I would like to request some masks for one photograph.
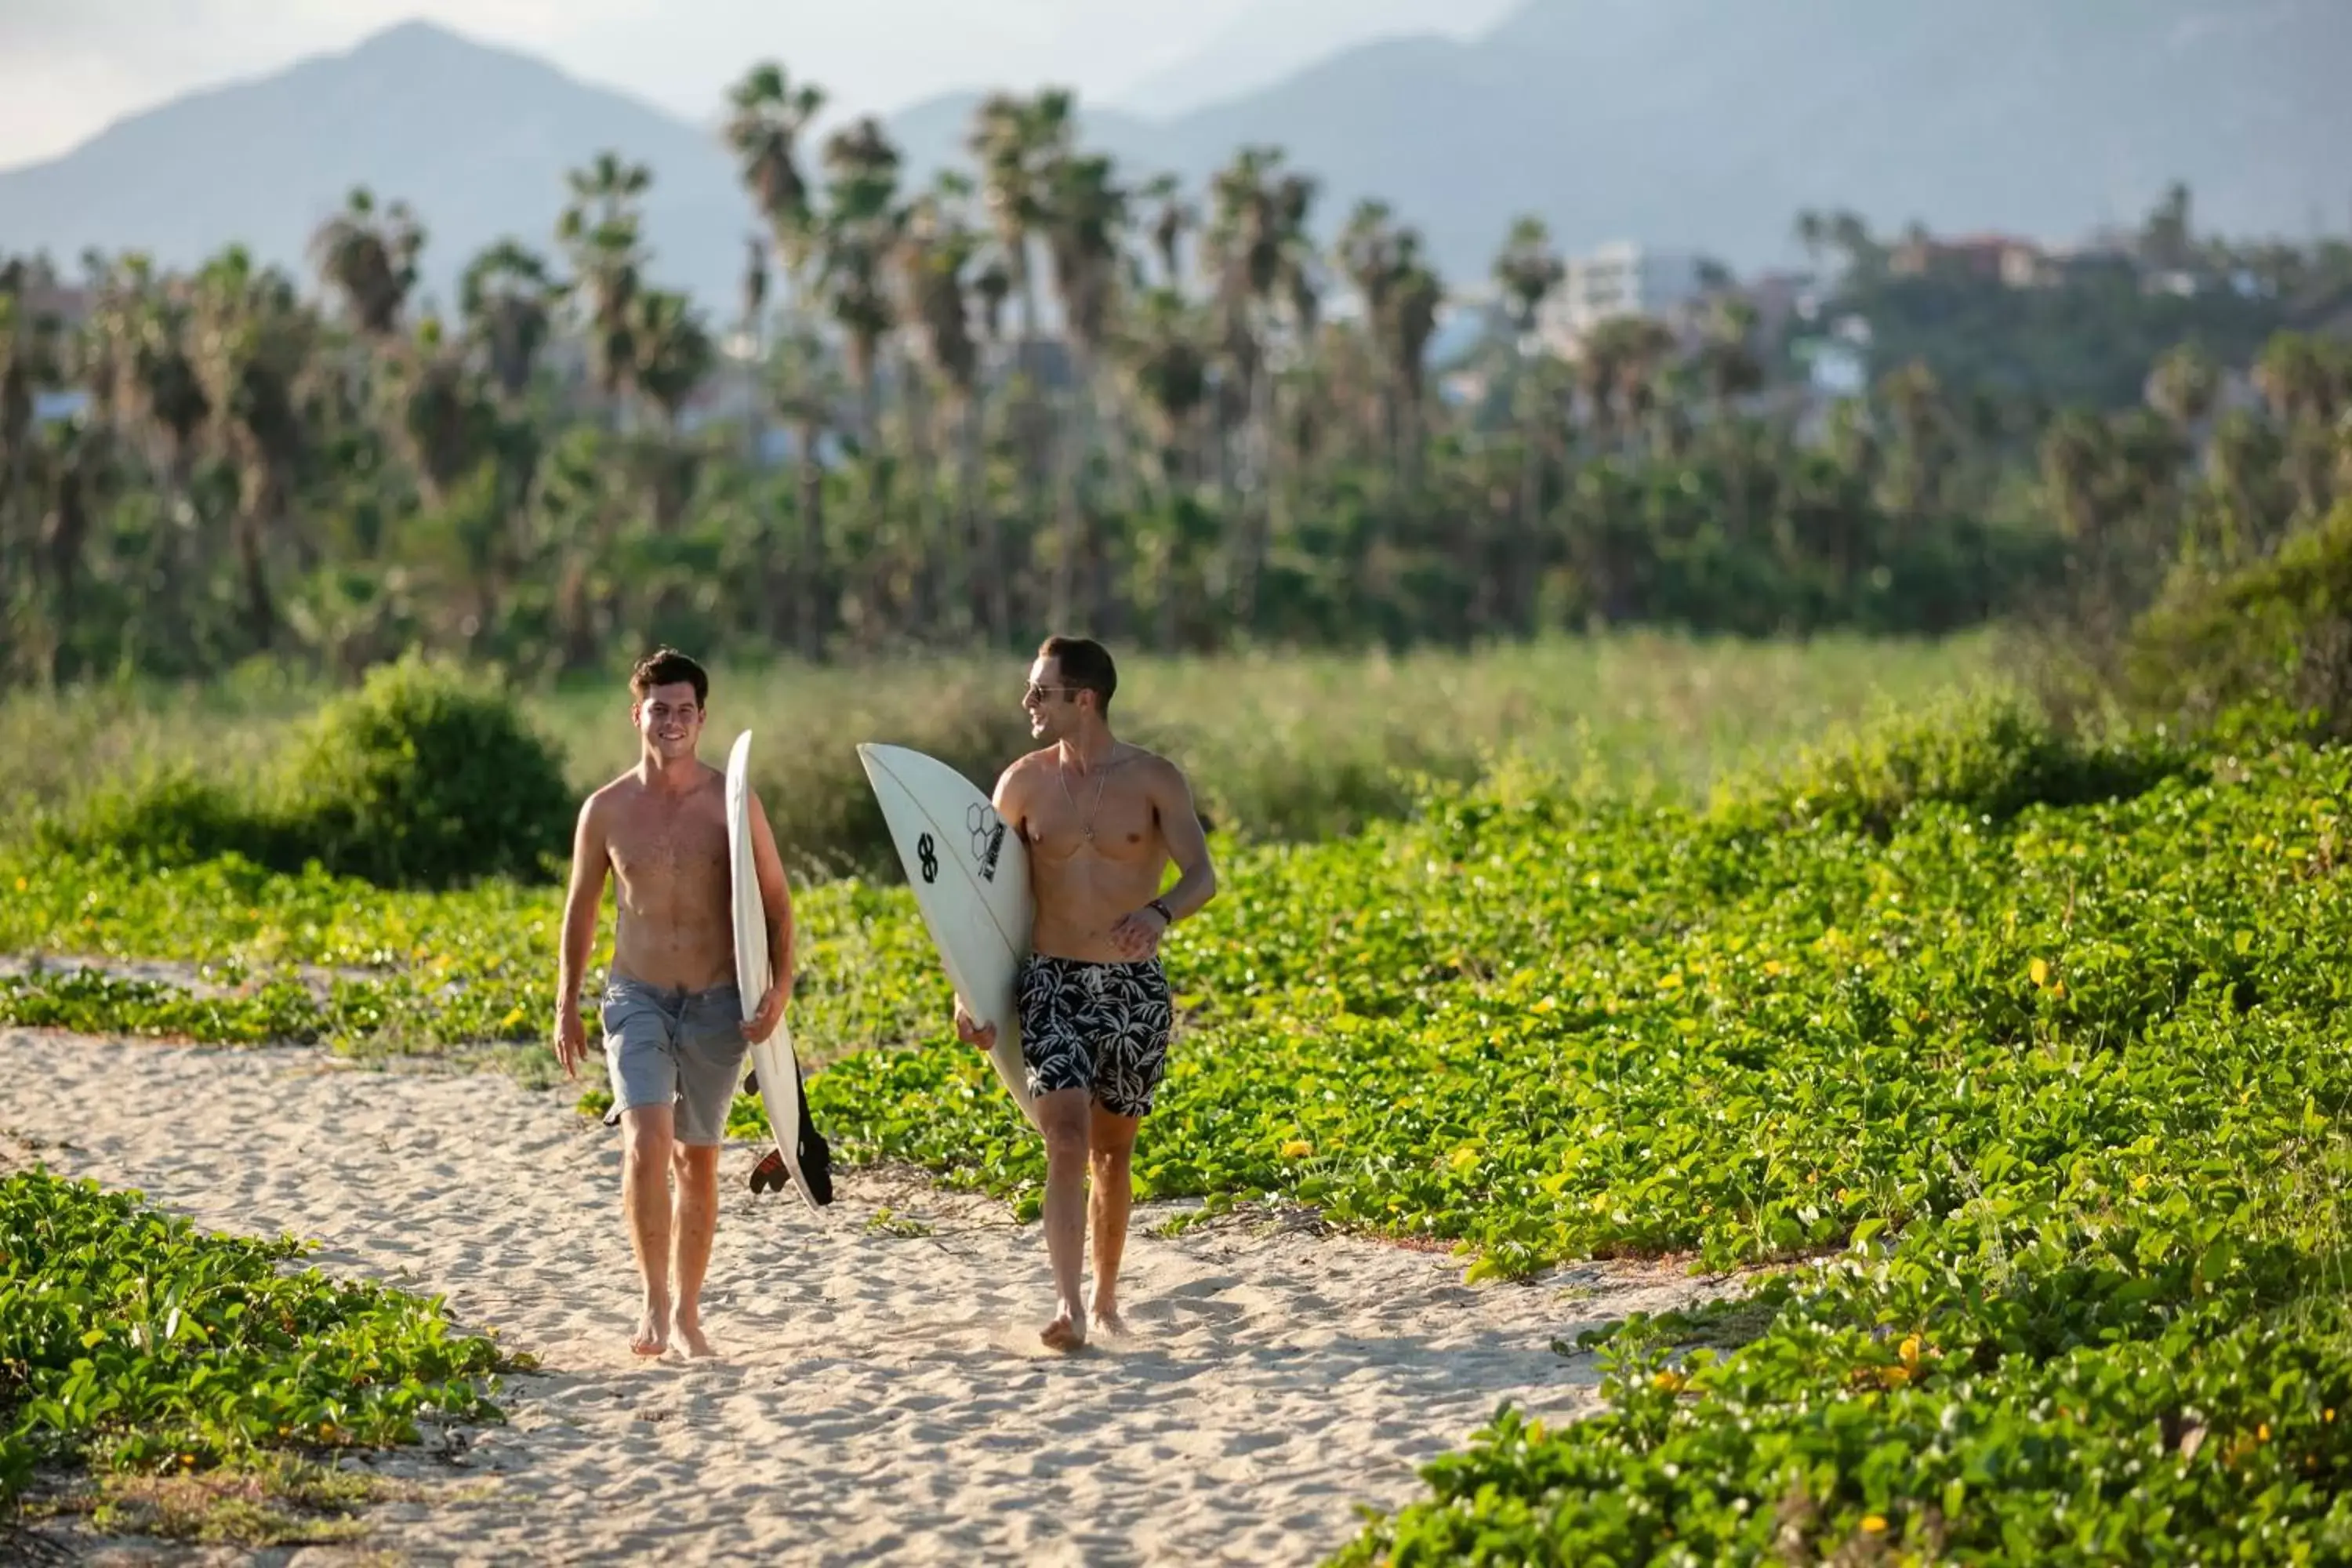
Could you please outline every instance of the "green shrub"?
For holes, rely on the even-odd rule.
[[[2132,796],[2189,766],[2187,753],[2153,734],[2105,742],[2065,733],[2036,708],[2011,693],[1952,697],[1804,750],[1796,764],[1777,775],[1729,784],[1719,795],[1717,820],[1733,826],[1780,829],[1819,822],[1885,838],[1913,807],[1930,802],[1948,803],[1995,821],[2005,821],[2032,805],[2072,805]]]
[[[285,822],[256,794],[216,777],[205,776],[190,763],[173,763],[127,781],[101,783],[69,810],[42,816],[34,827],[36,844],[50,852],[86,856],[112,852],[139,864],[153,866],[194,864],[232,853],[271,867],[299,860],[299,846],[291,842]]]
[[[553,875],[549,858],[563,856],[576,804],[558,751],[532,728],[492,673],[474,674],[413,656],[373,670],[360,689],[331,700],[290,732],[271,762],[252,777],[211,775],[187,761],[151,769],[129,782],[100,784],[68,809],[42,816],[33,827],[36,843],[54,853],[119,857],[147,867],[196,865],[230,853],[275,870],[299,873],[307,862],[383,886],[444,887],[488,875],[535,879]]]
[[[2339,739],[2352,738],[2352,502],[2322,522],[2291,537],[2272,555],[2244,569],[2217,577],[2184,570],[2133,629],[2126,652],[2126,688],[2137,702],[2197,727],[2213,727],[2253,718],[2269,727]]]
[[[446,886],[501,873],[527,879],[551,875],[548,858],[563,855],[575,806],[558,751],[530,726],[495,673],[466,671],[412,655],[372,671],[360,689],[326,705],[297,735],[283,763],[287,821],[294,837],[330,870],[385,885]]]

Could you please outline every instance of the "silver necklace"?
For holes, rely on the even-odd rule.
[[[1095,839],[1094,816],[1097,815],[1110,762],[1108,758],[1097,770],[1097,784],[1094,803],[1081,822],[1084,841],[1091,843]],[[1077,810],[1074,797],[1068,788],[1066,766],[1057,765],[1057,775],[1066,800],[1071,805],[1074,812]]]

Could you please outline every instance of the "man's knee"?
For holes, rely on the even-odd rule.
[[[1088,1154],[1087,1137],[1083,1126],[1068,1124],[1050,1125],[1043,1131],[1049,1165],[1083,1164]]]
[[[623,1113],[624,1157],[631,1165],[658,1171],[668,1163],[676,1145],[671,1108],[666,1105],[631,1107]]]
[[[1036,1102],[1037,1119],[1050,1164],[1082,1163],[1087,1160],[1089,1141],[1087,1107],[1080,1090],[1058,1090],[1040,1097]]]

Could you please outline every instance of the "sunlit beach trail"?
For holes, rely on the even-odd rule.
[[[1462,1441],[1506,1396],[1554,1419],[1594,1407],[1597,1367],[1550,1345],[1598,1321],[1688,1302],[1706,1288],[1674,1267],[1583,1266],[1528,1285],[1464,1286],[1461,1259],[1361,1240],[1229,1224],[1160,1237],[1165,1206],[1139,1205],[1122,1285],[1130,1337],[1064,1359],[1036,1345],[1047,1282],[1040,1237],[992,1203],[944,1194],[907,1172],[846,1171],[825,1211],[744,1187],[750,1150],[729,1149],[705,1315],[720,1359],[644,1364],[628,1352],[633,1279],[617,1213],[617,1137],[570,1108],[575,1088],[532,1091],[502,1076],[357,1070],[309,1050],[204,1050],[13,1029],[0,1032],[0,1130],[15,1156],[123,1187],[215,1229],[316,1238],[320,1267],[445,1295],[453,1318],[541,1361],[504,1392],[509,1425],[467,1432],[446,1458],[409,1453],[386,1466],[427,1483],[429,1500],[379,1507],[358,1550],[417,1562],[1146,1563],[1312,1563],[1353,1533],[1357,1503],[1392,1507],[1416,1493],[1415,1466]]]

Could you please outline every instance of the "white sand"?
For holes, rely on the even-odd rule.
[[[475,1429],[450,1462],[411,1457],[396,1468],[434,1485],[434,1500],[377,1508],[365,1549],[420,1563],[1312,1563],[1354,1532],[1357,1503],[1391,1508],[1420,1495],[1415,1466],[1460,1442],[1507,1396],[1554,1419],[1595,1407],[1596,1365],[1549,1344],[1628,1310],[1682,1305],[1706,1289],[1677,1268],[1586,1265],[1524,1285],[1463,1286],[1460,1259],[1360,1240],[1226,1225],[1168,1240],[1149,1232],[1171,1208],[1139,1205],[1121,1283],[1132,1339],[1061,1358],[1037,1345],[1049,1280],[1039,1228],[1012,1225],[1003,1205],[942,1194],[905,1172],[837,1172],[835,1203],[818,1215],[790,1193],[749,1194],[750,1146],[728,1149],[705,1317],[720,1361],[641,1363],[627,1352],[635,1285],[618,1213],[618,1133],[571,1110],[577,1088],[532,1092],[504,1077],[354,1070],[310,1051],[188,1049],[16,1029],[0,1032],[0,1123],[18,1157],[125,1187],[217,1229],[317,1238],[320,1267],[445,1294],[455,1320],[539,1357],[544,1372],[509,1379],[506,1426]],[[927,1237],[885,1235],[866,1224],[882,1206],[929,1226]]]

